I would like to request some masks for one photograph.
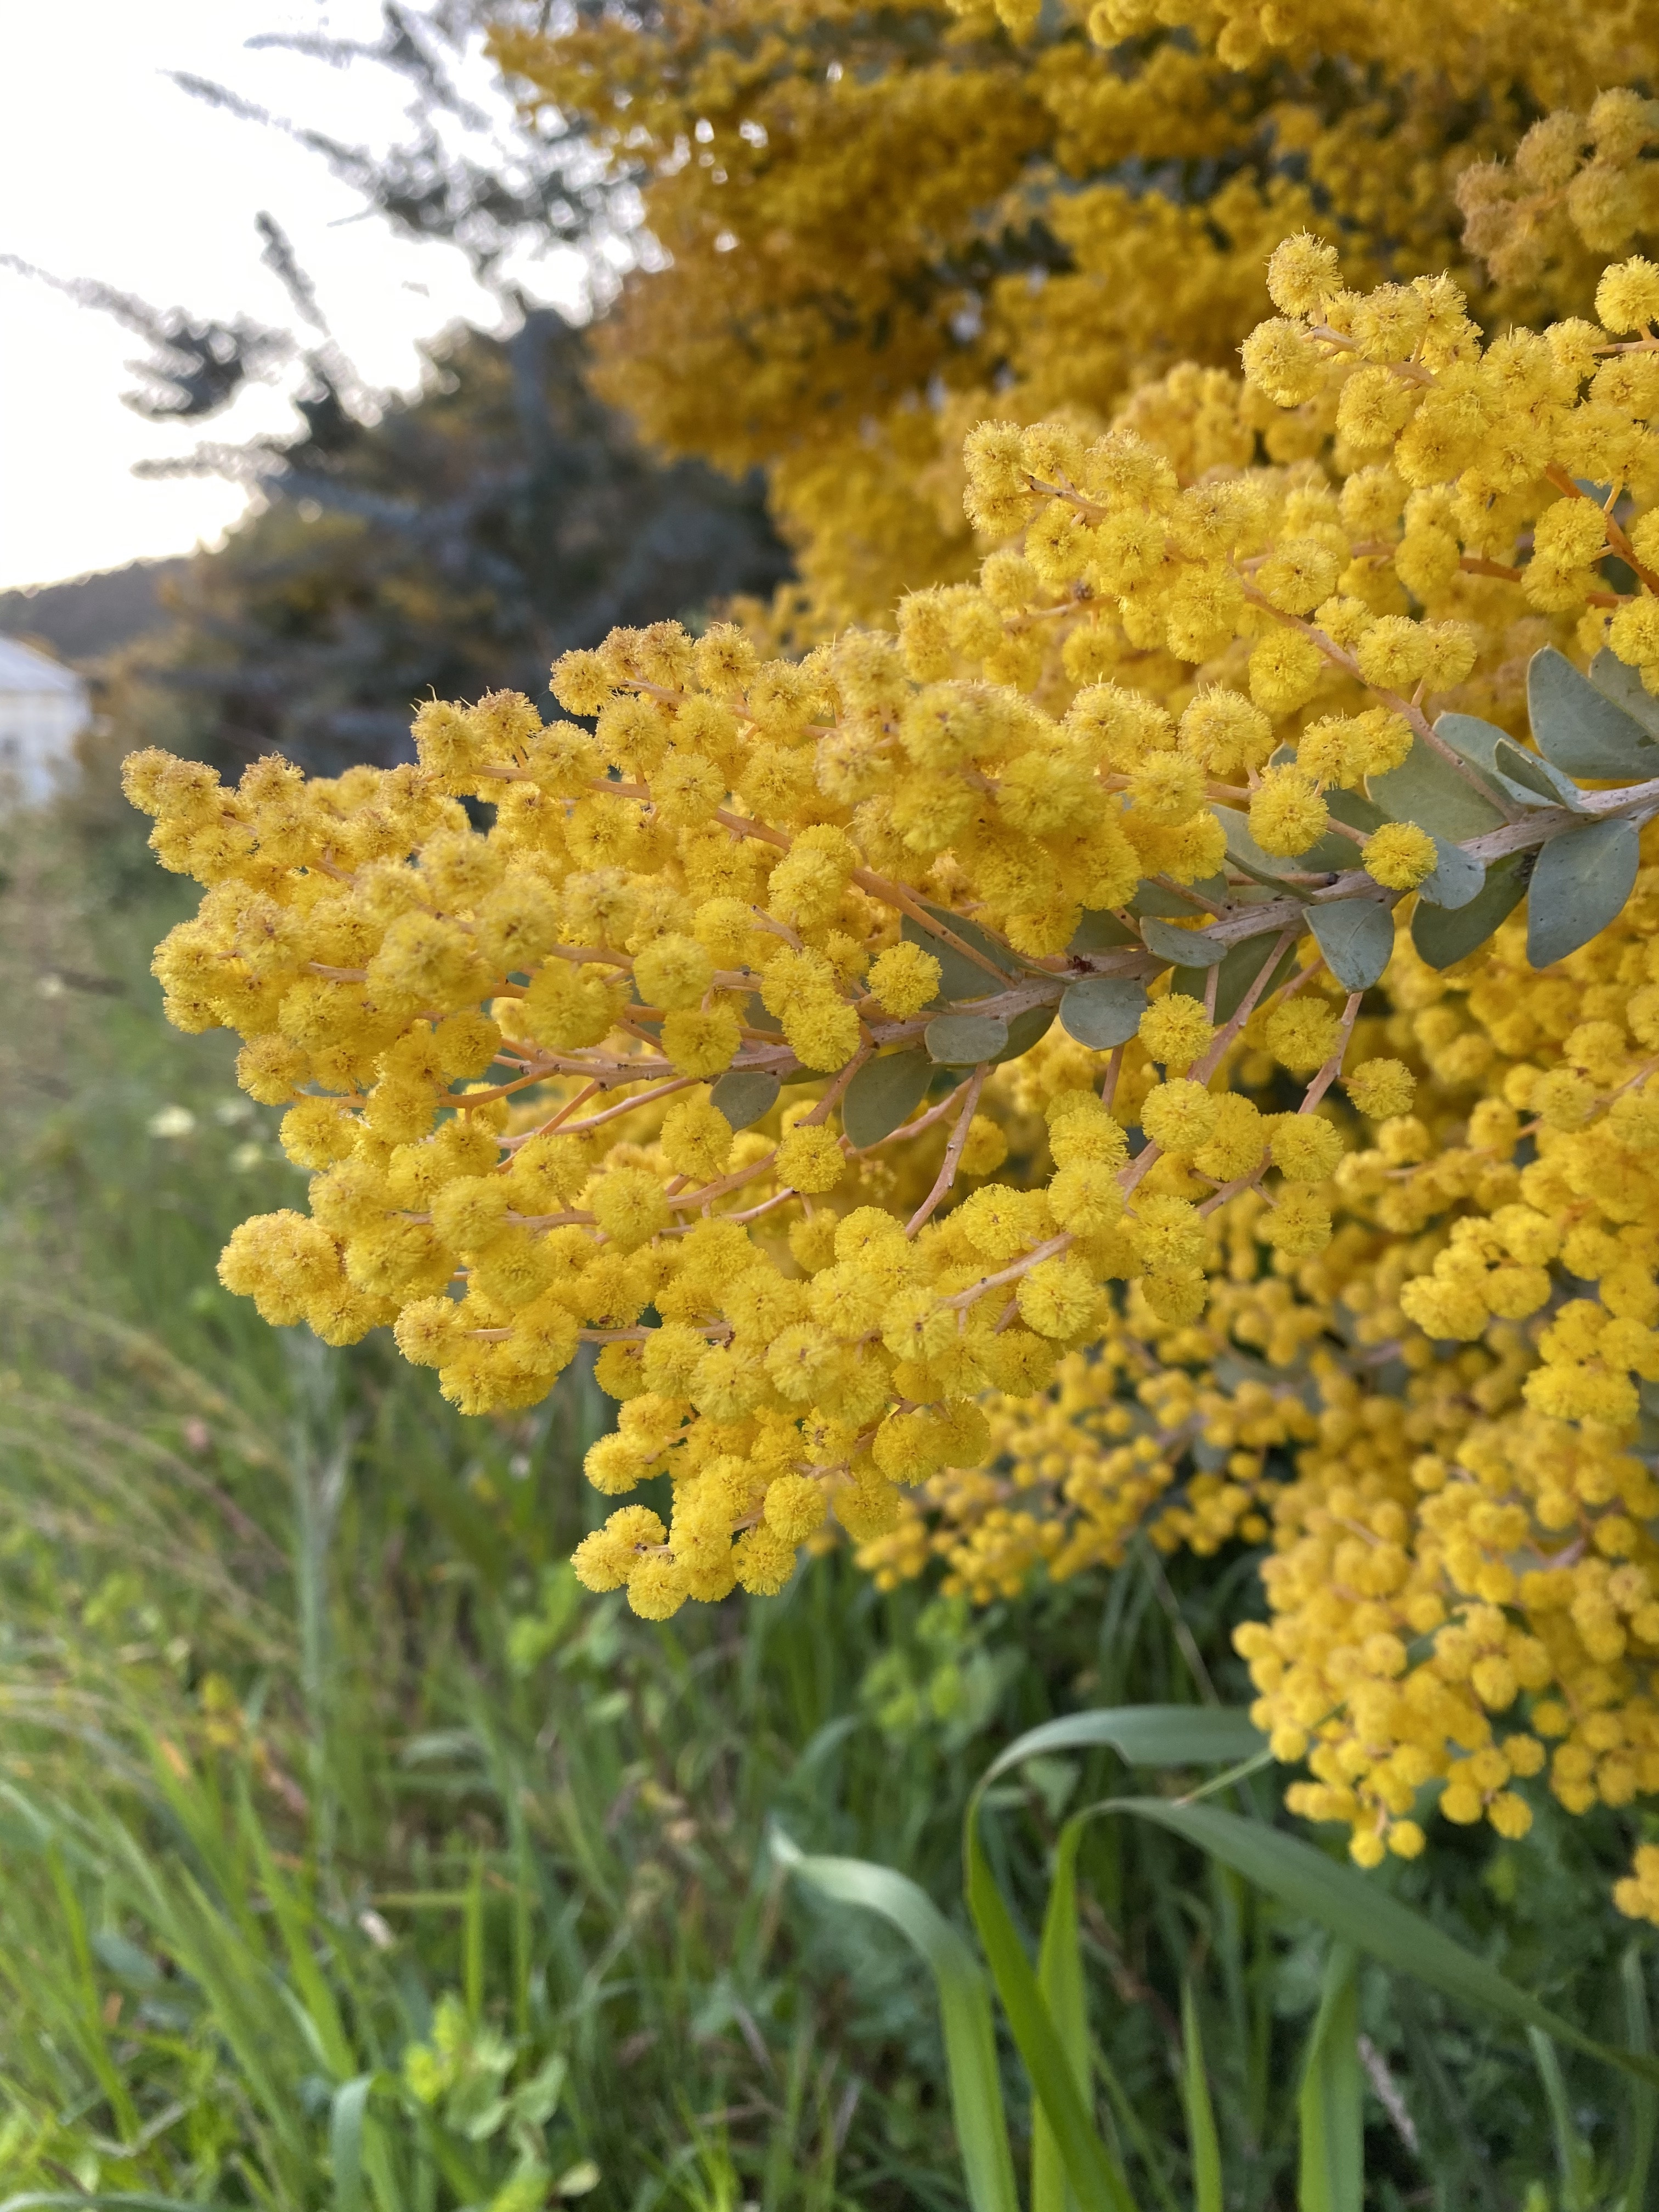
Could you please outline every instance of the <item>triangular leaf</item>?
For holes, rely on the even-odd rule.
[[[1626,818],[1588,823],[1549,840],[1540,850],[1528,885],[1528,958],[1534,969],[1546,968],[1564,958],[1597,935],[1620,914],[1633,887],[1639,860],[1639,836],[1635,824]]]
[[[1149,1002],[1144,984],[1131,978],[1097,976],[1083,978],[1069,986],[1060,1002],[1060,1021],[1070,1036],[1091,1049],[1109,1049],[1127,1042],[1134,1034]]]
[[[942,1014],[929,1023],[923,1036],[927,1051],[936,1063],[949,1066],[971,1066],[994,1060],[1003,1054],[1010,1042],[1009,1024],[1000,1017],[967,1013]]]
[[[901,1126],[922,1098],[933,1073],[933,1064],[923,1049],[915,1047],[878,1056],[866,1062],[852,1078],[842,1102],[842,1125],[848,1140],[860,1150],[875,1144]]]
[[[1149,915],[1139,917],[1142,940],[1157,958],[1182,966],[1209,967],[1220,963],[1229,949],[1226,944],[1201,931],[1183,930],[1171,923]]]
[[[1589,671],[1589,680],[1594,688],[1637,723],[1646,735],[1659,741],[1659,698],[1646,690],[1639,670],[1620,660],[1611,649],[1604,647],[1594,656]]]
[[[1659,774],[1659,747],[1650,742],[1649,729],[1553,647],[1546,647],[1534,655],[1528,670],[1528,700],[1533,737],[1540,751],[1558,767],[1573,777],[1605,781],[1635,780]],[[1641,693],[1640,676],[1634,669],[1626,672]]]
[[[1369,796],[1393,821],[1411,822],[1458,843],[1501,825],[1505,817],[1495,799],[1486,797],[1417,734],[1406,762],[1386,774],[1368,778]]]
[[[1583,796],[1576,784],[1547,760],[1528,753],[1505,736],[1494,746],[1494,765],[1499,781],[1524,805],[1561,805],[1577,811],[1583,810]]]
[[[1486,868],[1459,847],[1437,836],[1434,838],[1438,857],[1435,871],[1418,887],[1419,897],[1436,906],[1454,911],[1470,903],[1479,894],[1485,882]]]
[[[1310,907],[1308,921],[1327,965],[1349,992],[1366,990],[1381,978],[1394,952],[1395,933],[1391,909],[1371,899],[1358,898]]]
[[[763,1117],[775,1101],[780,1089],[779,1078],[765,1071],[730,1069],[711,1088],[710,1100],[735,1131],[749,1127]]]
[[[1527,855],[1513,854],[1500,857],[1487,867],[1484,886],[1474,899],[1455,911],[1419,902],[1413,916],[1412,933],[1414,947],[1427,964],[1439,970],[1448,968],[1474,951],[1501,925],[1525,894]]]

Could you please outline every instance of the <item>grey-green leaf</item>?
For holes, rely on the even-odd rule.
[[[1577,785],[1547,759],[1527,752],[1505,736],[1494,745],[1494,767],[1498,779],[1509,793],[1525,805],[1559,805],[1582,811],[1583,799]]]
[[[1154,916],[1140,917],[1141,937],[1147,948],[1158,958],[1180,966],[1208,967],[1220,963],[1229,949],[1226,944],[1201,931],[1186,931]]]
[[[1448,968],[1474,951],[1497,929],[1520,901],[1527,887],[1524,856],[1511,853],[1489,865],[1482,889],[1473,901],[1454,910],[1419,902],[1413,917],[1413,942],[1419,956],[1437,970]]]
[[[1009,1024],[1000,1017],[967,1013],[942,1014],[929,1023],[923,1037],[928,1053],[935,1062],[948,1066],[970,1066],[997,1060],[1010,1042]]]
[[[1197,918],[1207,911],[1203,897],[1153,882],[1144,882],[1127,903],[1127,911],[1137,916],[1149,915],[1176,921]],[[1224,876],[1211,878],[1194,887],[1194,890],[1222,902],[1226,898],[1227,886]]]
[[[1398,768],[1368,779],[1369,796],[1395,821],[1409,821],[1458,843],[1499,826],[1505,817],[1495,799],[1486,797],[1419,736],[1414,735],[1409,756]]]
[[[1659,698],[1647,691],[1638,670],[1620,661],[1609,647],[1602,647],[1594,658],[1589,671],[1589,681],[1595,690],[1637,723],[1646,735],[1659,741]]]
[[[1073,953],[1092,953],[1138,945],[1139,941],[1131,930],[1108,911],[1085,910],[1067,949]]]
[[[1603,781],[1633,780],[1659,775],[1659,746],[1650,742],[1653,731],[1601,683],[1583,675],[1553,647],[1546,647],[1534,655],[1528,671],[1528,701],[1533,736],[1542,754],[1571,776]],[[1627,669],[1604,651],[1597,656],[1597,667],[1610,658],[1651,707],[1636,670]]]
[[[1127,1042],[1134,1034],[1149,1002],[1144,984],[1129,978],[1097,976],[1084,978],[1068,987],[1060,1003],[1060,1019],[1068,1036],[1091,1049],[1109,1049]]]
[[[1330,970],[1349,992],[1363,991],[1378,981],[1386,969],[1394,951],[1395,933],[1391,910],[1373,900],[1360,898],[1310,907],[1307,916],[1314,936]]]
[[[1002,1062],[1022,1056],[1036,1044],[1052,1026],[1056,1010],[1054,1004],[1039,1004],[1008,1018],[1006,1024],[1007,1034],[1006,1044],[993,1057],[994,1060]]]
[[[1509,735],[1502,728],[1482,719],[1461,713],[1449,712],[1439,716],[1434,725],[1436,736],[1485,774],[1492,771],[1495,748],[1497,742]]]
[[[849,1141],[860,1150],[876,1144],[902,1125],[924,1096],[933,1073],[933,1063],[919,1046],[881,1055],[866,1062],[853,1077],[842,1102],[842,1127]]]
[[[1237,810],[1218,805],[1212,810],[1224,831],[1229,858],[1238,869],[1266,884],[1284,884],[1286,877],[1339,873],[1358,863],[1358,848],[1338,832],[1327,831],[1308,851],[1292,857],[1269,855],[1249,834],[1247,817]]]
[[[1235,944],[1220,965],[1214,1012],[1217,1022],[1226,1022],[1237,1012],[1246,994],[1257,979],[1279,940],[1277,936],[1265,933]],[[1265,984],[1257,1001],[1271,994],[1287,977],[1297,961],[1295,944],[1286,946],[1273,975]],[[1189,995],[1203,995],[1203,983]]]
[[[999,988],[996,978],[924,926],[908,915],[902,919],[902,938],[931,954],[940,963],[941,977],[938,1003],[993,995]],[[955,936],[984,955],[1002,973],[1012,977],[1022,972],[1015,957],[975,922],[929,904],[925,909]]]
[[[764,1116],[778,1097],[780,1086],[778,1077],[763,1071],[732,1069],[721,1076],[711,1089],[711,1102],[736,1131],[750,1127]]]
[[[1590,822],[1550,840],[1540,850],[1528,885],[1528,958],[1534,969],[1544,969],[1564,958],[1597,935],[1620,914],[1634,884],[1639,858],[1639,836],[1635,824],[1627,819]]]
[[[1382,809],[1358,792],[1331,787],[1325,794],[1328,811],[1332,817],[1368,836],[1388,819]],[[1348,847],[1350,841],[1339,840],[1341,844]]]
[[[1437,861],[1434,872],[1419,887],[1419,896],[1437,907],[1455,910],[1469,904],[1479,894],[1486,880],[1486,868],[1456,845],[1436,835]]]

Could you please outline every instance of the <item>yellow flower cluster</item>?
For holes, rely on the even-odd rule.
[[[797,660],[768,657],[735,625],[621,632],[554,669],[555,722],[516,694],[419,709],[414,766],[314,781],[267,759],[228,791],[208,769],[150,751],[126,768],[160,860],[206,888],[155,958],[178,1025],[236,1029],[245,1087],[275,1105],[311,1206],[244,1224],[221,1270],[268,1317],[346,1343],[382,1322],[467,1413],[532,1404],[586,1341],[621,1413],[586,1470],[610,1497],[667,1475],[666,1508],[623,1502],[576,1555],[582,1579],[660,1619],[688,1600],[777,1589],[832,1516],[888,1578],[943,1557],[951,1585],[979,1596],[1118,1559],[1135,1534],[1202,1553],[1272,1531],[1267,1622],[1240,1632],[1276,1750],[1311,1770],[1292,1802],[1351,1827],[1361,1862],[1420,1846],[1419,1791],[1435,1783],[1445,1814],[1519,1833],[1534,1772],[1574,1808],[1659,1785],[1650,1666],[1659,1656],[1659,1495],[1642,1454],[1642,1386],[1659,1382],[1659,270],[1637,258],[1603,273],[1600,318],[1484,340],[1449,278],[1349,291],[1329,244],[1301,234],[1272,256],[1273,319],[1243,346],[1248,381],[1188,368],[1139,392],[1110,428],[986,420],[966,440],[967,511],[985,549],[975,579],[908,594],[891,632],[849,629]]]
[[[1659,82],[1659,21],[1634,0],[1580,7],[1553,0],[923,0],[895,12],[837,0],[667,0],[647,11],[576,9],[554,31],[531,0],[492,8],[496,55],[519,89],[609,155],[613,174],[637,186],[657,253],[593,332],[605,392],[663,445],[738,470],[762,465],[823,625],[884,621],[901,588],[971,574],[976,555],[959,507],[962,434],[988,411],[1030,423],[1061,414],[1097,433],[1131,389],[1183,361],[1225,367],[1261,313],[1260,265],[1274,243],[1305,223],[1341,238],[1355,283],[1456,270],[1483,321],[1532,324],[1584,311],[1601,259],[1644,246],[1639,204],[1655,165],[1634,157],[1632,98],[1606,88]],[[1472,229],[1465,254],[1453,184],[1468,174]],[[1514,172],[1493,170],[1543,115]],[[1488,289],[1474,258],[1498,252],[1499,283]]]

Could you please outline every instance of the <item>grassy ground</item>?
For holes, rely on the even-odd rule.
[[[975,1776],[1014,1732],[1078,1705],[1200,1698],[1193,1649],[1224,1698],[1242,1694],[1225,1633],[1249,1589],[1249,1560],[1123,1573],[970,1616],[923,1589],[881,1597],[841,1558],[821,1561],[784,1593],[649,1627],[577,1590],[562,1561],[586,1521],[579,1461],[608,1403],[578,1371],[530,1418],[464,1422],[375,1342],[342,1355],[261,1325],[214,1283],[213,1258],[234,1219],[299,1194],[264,1113],[234,1091],[226,1039],[179,1039],[159,1024],[147,951],[183,903],[100,798],[64,821],[9,836],[0,905],[0,2196],[408,2212],[584,2199],[595,2207],[945,2208],[960,2203],[929,1988],[874,1924],[785,1890],[767,1833],[902,1866],[955,1911],[961,1805]],[[1181,1977],[1197,1978],[1231,2186],[1241,2207],[1294,2201],[1287,2060],[1317,1996],[1319,1944],[1170,1844],[1105,1836],[1087,1863],[1094,2018],[1117,2125],[1147,2206],[1188,2203],[1175,2066]],[[1363,1991],[1377,2092],[1366,2113],[1375,2206],[1510,2207],[1536,2182],[1564,2207],[1598,2204],[1618,2153],[1619,2096],[1589,2066],[1568,2076],[1583,2172],[1558,2177],[1547,2111],[1524,2049],[1372,1972]],[[1441,1833],[1428,1859],[1388,1878],[1550,2003],[1616,2039],[1622,1927],[1605,1900],[1628,1832],[1546,1817],[1522,1846]],[[999,1872],[1029,1906],[1078,1772],[1055,1761],[1003,1795]]]

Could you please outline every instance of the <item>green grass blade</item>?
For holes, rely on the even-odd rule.
[[[1018,2202],[999,2075],[991,2005],[984,1978],[968,1943],[915,1882],[892,1870],[858,1859],[802,1855],[782,1832],[774,1829],[771,1849],[781,1863],[828,1898],[876,1912],[902,1934],[927,1964],[934,1977],[945,2039],[952,2114],[973,2212],[1018,2212]]]
[[[367,2212],[363,2180],[363,2135],[368,2100],[376,2077],[367,2073],[343,2084],[335,2093],[331,2104],[329,2135],[334,2196],[334,2212]]]
[[[79,2039],[85,2057],[103,2092],[122,2138],[129,2140],[138,2133],[139,2121],[132,2099],[111,2053],[100,2008],[92,1952],[80,1901],[65,1870],[63,1857],[55,1841],[47,1846],[46,1862],[69,1939],[75,1984],[79,2001]]]
[[[1068,1826],[1059,1840],[1039,1951],[1038,1984],[1080,2097],[1086,2098],[1089,2086],[1089,2046],[1077,1910],[1075,1860],[1081,1832]],[[1031,2212],[1075,2212],[1077,2200],[1066,2180],[1063,2158],[1041,2100],[1033,2114]]]
[[[1089,1812],[1117,1812],[1160,1826],[1204,1849],[1290,1908],[1317,1921],[1334,1937],[1460,2002],[1544,2034],[1652,2082],[1659,2082],[1659,2063],[1651,2057],[1601,2045],[1564,2020],[1350,1866],[1340,1865],[1302,1839],[1206,1804],[1148,1799],[1109,1801]]]
[[[333,1993],[311,1948],[301,1903],[291,1891],[276,1862],[245,1790],[239,1794],[237,1817],[252,1853],[264,1894],[278,1928],[295,1987],[310,2020],[319,2050],[337,2080],[350,2074],[356,2059]]]
[[[1002,1895],[984,1857],[978,1819],[983,1782],[970,1800],[965,1824],[968,1901],[996,1990],[1035,2093],[1046,2116],[1070,2185],[1085,2212],[1134,2212],[1127,2179],[1101,2140],[1077,2087],[1069,2060]]]
[[[1351,2212],[1364,2201],[1363,2087],[1359,2057],[1357,1959],[1349,1944],[1334,1944],[1327,1961],[1320,2003],[1307,2047],[1298,2102],[1300,2148],[1297,2212]]]
[[[72,2192],[27,2192],[0,2200],[0,2212],[48,2212],[48,2208],[74,2208],[72,2212],[229,2212],[229,2209],[205,2200],[176,2198],[142,2192],[83,2192],[78,2190]]]
[[[1042,2179],[1052,2189],[1047,2146],[1051,2143],[1079,2205],[1087,2212],[1132,2212],[1133,2199],[1126,2176],[1091,2120],[1069,2051],[985,1859],[978,1826],[985,1790],[1000,1776],[1031,1757],[1095,1747],[1109,1747],[1130,1763],[1179,1765],[1253,1759],[1266,1747],[1244,1714],[1234,1710],[1149,1705],[1103,1710],[1064,1717],[1025,1733],[1006,1749],[984,1773],[970,1801],[963,1826],[969,1902],[996,1989],[1033,2087],[1043,2122]],[[1060,1845],[1068,1875],[1076,1848],[1075,1823],[1068,1823]]]
[[[1200,2030],[1191,1984],[1183,1980],[1182,1999],[1183,2060],[1182,2087],[1192,2168],[1194,2212],[1223,2212],[1223,2185],[1219,2142],[1207,2080]]]
[[[1241,1709],[1148,1705],[1077,1713],[1044,1724],[1020,1736],[1003,1752],[981,1778],[981,1790],[1008,1771],[1031,1758],[1101,1747],[1114,1749],[1127,1764],[1169,1766],[1218,1765],[1249,1759],[1266,1752],[1266,1741]]]
[[[1561,2212],[1589,2212],[1592,2196],[1591,2155],[1574,2122],[1571,2100],[1554,2046],[1544,2032],[1528,2027],[1528,2036],[1539,2075],[1543,2084],[1561,2183]]]
[[[1622,2212],[1644,2212],[1659,2118],[1659,2091],[1644,2081],[1630,2085],[1630,2170],[1624,2193]],[[1626,2041],[1632,2050],[1644,2056],[1651,2053],[1650,2024],[1641,1947],[1632,1943],[1620,1960],[1620,1978]]]

